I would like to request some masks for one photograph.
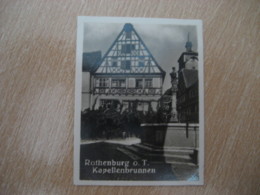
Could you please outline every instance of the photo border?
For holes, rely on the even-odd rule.
[[[168,186],[191,185],[204,185],[204,79],[203,56],[203,43],[202,20],[175,19],[157,18],[142,18],[120,17],[102,17],[82,16],[78,16],[77,21],[77,33],[76,56],[75,85],[75,101],[74,124],[74,153],[73,176],[73,180],[75,185],[96,185],[119,186]],[[90,23],[117,23],[160,24],[185,25],[192,25],[196,26],[197,32],[197,36],[199,59],[198,69],[199,85],[199,157],[198,161],[199,167],[199,181],[134,181],[129,180],[125,181],[113,180],[106,181],[88,180],[79,180],[80,170],[80,136],[81,102],[82,80],[82,62],[84,30],[84,23]]]

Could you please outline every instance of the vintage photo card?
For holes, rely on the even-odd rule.
[[[147,18],[86,17],[78,16],[76,67],[74,148],[74,184],[79,185],[203,185],[204,154],[204,123],[203,58],[202,22],[198,20],[190,20]]]

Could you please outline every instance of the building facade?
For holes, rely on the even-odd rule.
[[[82,110],[84,110],[90,108],[91,104],[91,97],[92,91],[91,86],[93,74],[96,68],[96,64],[101,60],[102,56],[101,51],[95,51],[93,52],[83,53],[82,60]]]
[[[177,102],[177,106],[178,118],[180,122],[187,123],[197,123],[199,122],[199,118],[198,89],[198,53],[193,51],[192,50],[192,44],[189,40],[189,37],[188,40],[185,47],[186,47],[186,52],[183,52],[180,57],[178,61],[179,65],[178,76],[178,81]]]
[[[135,29],[132,24],[125,24],[122,30],[100,61],[96,64],[95,69],[90,72],[83,72],[83,83],[82,94],[84,99],[88,99],[88,103],[82,106],[83,108],[98,109],[102,107],[112,107],[119,110],[136,110],[145,112],[151,109],[156,110],[158,101],[162,94],[162,90],[165,74],[164,70],[160,67],[151,53]],[[89,84],[84,84],[84,80],[89,80]],[[85,92],[89,90],[89,94]],[[84,98],[84,92],[86,95]]]

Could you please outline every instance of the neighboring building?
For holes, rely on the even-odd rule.
[[[186,47],[186,52],[183,52],[178,61],[179,65],[178,78],[178,82],[177,103],[177,107],[178,117],[180,122],[198,123],[199,122],[199,118],[198,89],[198,53],[193,51],[192,50],[192,44],[189,40],[188,36],[188,40],[185,47]]]
[[[165,73],[156,61],[143,41],[134,28],[132,24],[125,24],[122,30],[100,61],[96,64],[95,69],[91,69],[93,75],[90,80],[90,84],[89,88],[91,93],[90,102],[88,106],[93,109],[97,109],[103,107],[114,107],[121,110],[121,111],[126,109],[130,110],[135,109],[141,111],[147,111],[151,108],[155,110],[157,108],[158,100],[162,94],[162,89]]]
[[[83,53],[83,62],[82,71],[85,72],[92,72],[96,69],[95,65],[101,60],[102,56],[102,55],[101,51],[95,51],[93,52],[89,52]]]
[[[97,63],[100,61],[102,56],[101,51],[97,51],[93,52],[83,53],[82,66],[82,110],[85,110],[86,108],[90,108],[91,104],[91,95],[92,91],[91,90],[91,86],[93,78],[93,73],[96,68]]]

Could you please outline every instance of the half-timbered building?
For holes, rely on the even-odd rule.
[[[165,71],[160,67],[155,59],[132,24],[126,23],[123,28],[111,46],[101,59],[96,65],[95,68],[90,75],[89,95],[90,101],[88,105],[94,109],[97,109],[101,107],[112,107],[123,110],[128,109],[128,110],[135,109],[141,111],[147,111],[151,109],[155,110],[157,106],[159,97],[160,98],[163,90],[162,88],[165,75]]]

